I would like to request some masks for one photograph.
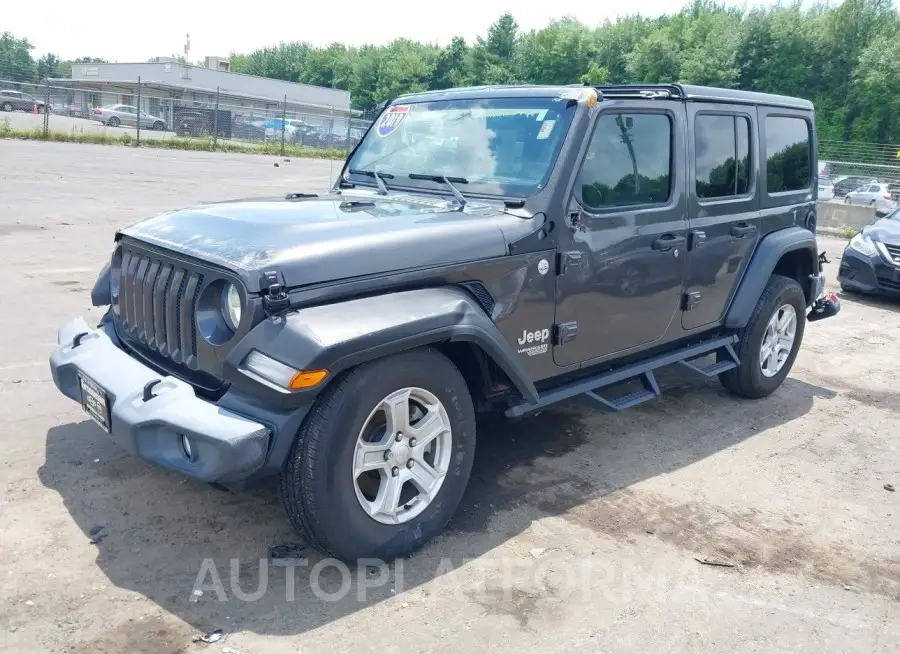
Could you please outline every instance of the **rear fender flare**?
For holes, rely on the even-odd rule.
[[[460,288],[448,286],[399,292],[304,308],[284,316],[266,320],[251,330],[229,355],[224,366],[227,378],[235,385],[258,383],[239,371],[240,364],[251,350],[255,349],[297,370],[328,370],[328,380],[352,367],[405,350],[445,341],[468,342],[476,345],[502,369],[526,401],[537,402],[538,394],[532,381],[495,325],[473,297]],[[302,405],[322,389],[317,388],[290,393],[298,400],[287,404]]]
[[[778,263],[784,255],[794,251],[803,251],[808,252],[812,272],[818,272],[818,253],[815,234],[801,227],[790,227],[765,236],[754,250],[751,260],[742,277],[737,291],[726,314],[725,327],[735,329],[743,328],[747,324],[760,297]]]

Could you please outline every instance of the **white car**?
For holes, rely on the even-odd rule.
[[[824,201],[832,200],[835,195],[835,188],[834,184],[829,177],[820,175],[818,178],[818,199]]]
[[[861,205],[873,207],[878,214],[885,214],[894,210],[897,206],[893,199],[887,183],[873,183],[846,194],[844,201],[847,204]]]

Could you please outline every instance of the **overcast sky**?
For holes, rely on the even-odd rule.
[[[552,19],[567,15],[593,26],[627,11],[651,16],[678,11],[684,5],[684,0],[639,0],[633,3],[596,0],[569,0],[565,2],[527,2],[507,0],[450,0],[446,2],[363,2],[359,0],[295,2],[202,2],[117,4],[108,6],[62,0],[43,0],[36,6],[20,0],[4,3],[0,28],[30,40],[35,47],[34,56],[50,52],[69,59],[84,56],[100,57],[112,61],[145,61],[152,56],[167,56],[183,53],[186,32],[190,34],[192,62],[208,55],[228,55],[231,51],[246,52],[282,41],[307,41],[321,46],[337,41],[352,45],[383,44],[400,37],[446,45],[456,34],[471,42],[505,11],[513,14],[523,30],[543,27]],[[736,6],[772,4],[771,0],[749,2],[725,1]]]

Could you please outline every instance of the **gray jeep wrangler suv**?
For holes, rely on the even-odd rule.
[[[765,397],[783,383],[797,355],[807,321],[833,316],[840,309],[836,297],[825,298],[815,235],[817,151],[811,103],[788,97],[677,85],[607,87],[478,87],[403,96],[388,105],[350,155],[330,191],[203,205],[148,218],[117,232],[111,258],[92,291],[93,305],[110,307],[96,327],[78,317],[62,327],[50,362],[55,383],[122,446],[146,460],[232,490],[270,475],[279,475],[288,520],[313,547],[345,560],[404,556],[440,533],[460,505],[475,455],[477,411],[499,411],[516,418],[579,395],[602,411],[622,411],[661,394],[653,371],[674,363],[721,382],[731,393],[748,399]]]

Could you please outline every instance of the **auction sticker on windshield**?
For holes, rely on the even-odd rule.
[[[408,114],[410,109],[410,105],[396,105],[390,107],[382,115],[377,130],[377,134],[381,137],[386,137],[395,131],[402,123]]]

